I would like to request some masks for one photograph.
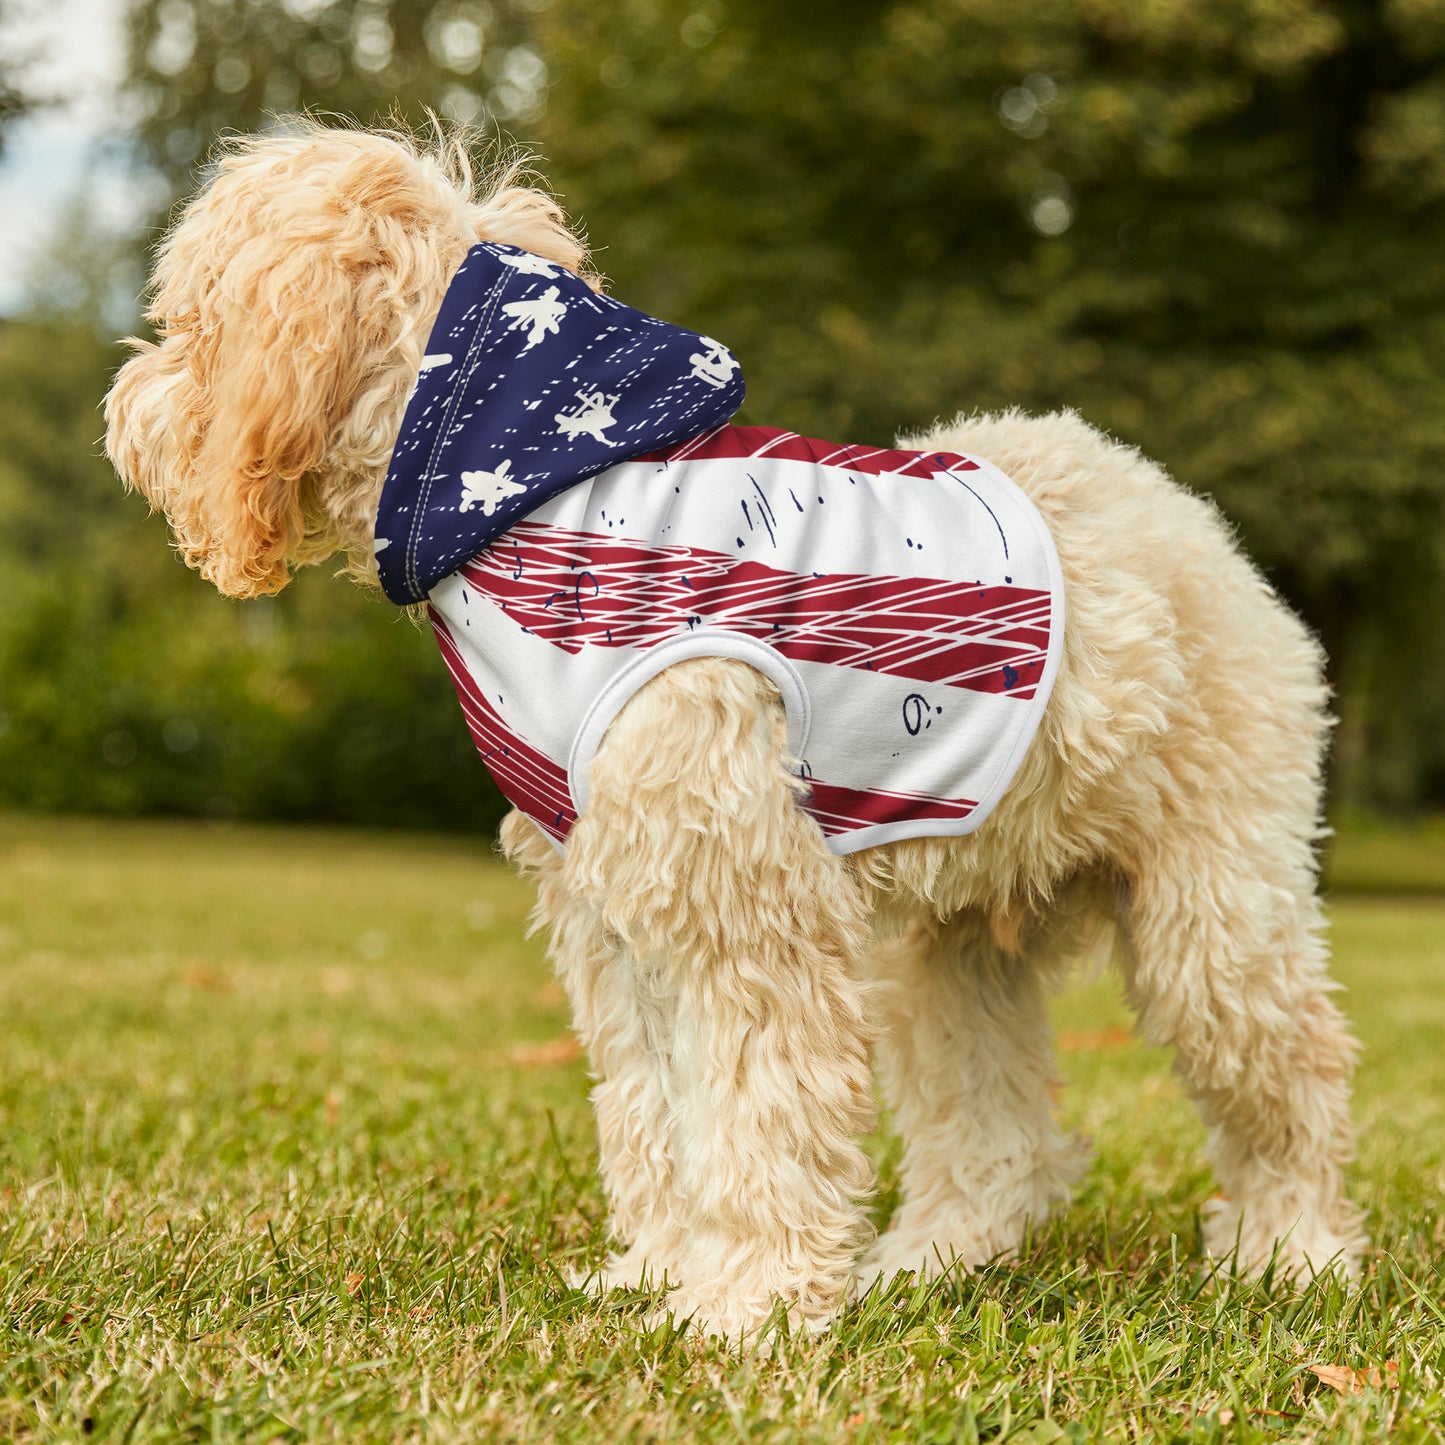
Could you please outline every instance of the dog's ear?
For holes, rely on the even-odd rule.
[[[289,581],[288,559],[301,560],[308,529],[302,495],[307,478],[321,468],[355,390],[351,378],[370,349],[352,270],[323,243],[278,245],[271,256],[248,257],[228,268],[224,283],[206,299],[200,325],[189,341],[189,367],[201,394],[215,399],[193,458],[196,486],[207,502],[208,535],[194,565],[223,592],[238,597],[277,592]]]
[[[136,353],[121,367],[105,399],[106,447],[110,460],[128,488],[142,492],[154,510],[165,511],[178,533],[189,530],[183,517],[172,517],[172,499],[179,508],[184,489],[175,484],[185,472],[183,436],[197,427],[194,387],[189,376],[183,342],[175,341],[166,346],[130,337],[126,343]]]
[[[213,182],[190,203],[158,253],[149,315],[160,331],[159,344],[134,343],[138,353],[122,368],[107,400],[107,448],[122,477],[166,513],[184,560],[228,596],[251,597],[281,590],[293,567],[355,545],[359,523],[339,537],[336,522],[361,506],[355,494],[384,467],[425,336],[423,318],[468,244],[457,223],[458,198],[431,179],[415,155],[384,137],[311,126],[298,136],[245,138],[223,149]]]
[[[371,349],[368,320],[359,313],[355,271],[326,245],[258,236],[229,259],[223,273],[203,277],[195,288],[169,268],[155,308],[166,314],[166,290],[190,289],[197,302],[168,316],[159,346],[138,345],[138,354],[122,368],[107,403],[108,449],[121,474],[166,512],[184,560],[228,596],[250,597],[277,592],[291,579],[288,561],[305,560],[309,530],[304,497],[308,478],[321,467],[355,389],[350,378]]]

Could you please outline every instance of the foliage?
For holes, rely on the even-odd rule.
[[[453,122],[470,123],[489,111],[506,120],[531,121],[539,108],[545,65],[523,42],[526,6],[447,0],[251,0],[145,0],[132,9],[130,91],[140,115],[137,138],[147,159],[182,191],[216,135],[231,129],[254,130],[269,117],[307,108],[381,124],[394,114],[418,121],[429,106]]]
[[[64,810],[325,818],[414,826],[425,823],[487,831],[501,818],[502,802],[477,764],[431,641],[390,608],[314,573],[298,581],[285,605],[227,603],[181,565],[168,546],[163,525],[123,496],[96,440],[102,424],[97,409],[115,355],[85,325],[22,321],[0,327],[0,390],[7,398],[8,447],[0,456],[0,561],[8,591],[0,622],[0,804]]]
[[[1362,1152],[1353,1179],[1378,1247],[1358,1288],[1272,1289],[1215,1281],[1196,1257],[1204,1133],[1161,1055],[1130,1039],[1115,991],[1095,984],[1061,999],[1065,1118],[1094,1137],[1098,1158],[1074,1205],[1027,1246],[1023,1261],[937,1288],[901,1287],[849,1310],[825,1338],[781,1344],[775,1359],[739,1358],[642,1325],[646,1296],[591,1301],[566,1278],[605,1248],[586,1080],[580,1065],[552,1066],[534,1045],[563,1031],[566,1010],[534,942],[521,938],[531,893],[472,842],[315,830],[0,819],[0,1321],[0,1436],[60,1440],[360,1440],[1019,1441],[1117,1440],[1441,1442],[1445,1403],[1438,1209],[1445,1173],[1437,961],[1445,939],[1441,904],[1335,903],[1339,971],[1366,1047],[1358,1080]],[[1347,1397],[1324,1385],[1314,1368],[1379,1373],[1384,1387]],[[886,1205],[895,1156],[880,1140]]]
[[[1347,697],[1343,793],[1405,801],[1440,774],[1442,754],[1412,695],[1422,681],[1440,698],[1445,656],[1422,594],[1434,592],[1444,558],[1445,190],[1436,174],[1445,145],[1445,36],[1436,6],[1317,0],[1219,0],[1212,4],[1054,0],[1003,8],[978,0],[908,0],[835,12],[789,6],[790,25],[755,0],[700,4],[680,25],[672,7],[630,0],[603,9],[543,11],[541,45],[554,77],[543,127],[554,181],[583,211],[619,291],[725,338],[742,354],[757,417],[873,442],[963,408],[1069,406],[1163,461],[1186,483],[1217,498],[1256,557],[1325,637],[1341,686],[1379,691],[1378,706]]]
[[[1346,804],[1402,808],[1445,799],[1445,640],[1431,622],[1445,602],[1445,21],[1433,0],[1045,0],[1002,8],[986,0],[794,0],[782,7],[755,0],[614,0],[140,0],[133,8],[129,93],[140,154],[174,196],[189,190],[213,135],[271,123],[268,113],[304,104],[374,122],[426,123],[423,107],[510,130],[542,148],[547,175],[589,233],[617,294],[644,308],[726,339],[743,357],[752,396],[744,418],[873,443],[962,408],[1073,406],[1219,501],[1273,581],[1324,637],[1338,694],[1335,797]],[[405,666],[392,688],[359,665],[343,674],[301,631],[307,608],[335,617],[360,654],[389,648],[386,612],[316,586],[282,598],[262,625],[166,575],[167,607],[145,645],[180,656],[183,636],[206,637],[213,664],[263,625],[280,637],[326,722],[383,713],[397,732],[437,738],[457,720]],[[160,566],[158,539],[102,495],[104,478],[51,430],[21,442],[45,478],[92,512],[91,612],[73,627],[96,637],[109,629],[108,598]],[[69,546],[73,517],[15,500],[30,483],[14,463],[0,463],[0,512],[21,506],[38,552],[0,544],[0,561],[34,580],[17,589],[37,609],[58,573],[31,560]],[[320,794],[298,785],[323,747],[280,716],[259,757],[291,781],[240,808],[305,813]],[[104,387],[54,317],[52,404],[85,413]],[[116,806],[191,807],[178,793],[136,784]],[[0,339],[0,368],[37,356],[41,341]],[[106,727],[152,737],[163,718]],[[279,762],[288,725],[305,764]],[[0,631],[12,638],[32,625],[12,610]],[[84,256],[67,264],[71,292],[86,279]],[[1,783],[10,798],[60,795]],[[365,780],[321,793],[363,797]],[[256,721],[239,702],[235,739]],[[214,701],[251,694],[216,684]],[[32,687],[8,671],[0,688]]]
[[[0,54],[0,157],[4,154],[5,132],[10,125],[34,105],[34,97],[27,93],[21,82],[22,63],[7,47]],[[14,0],[0,0],[0,35],[10,22],[16,9]]]

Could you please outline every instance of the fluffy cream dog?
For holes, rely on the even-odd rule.
[[[592,765],[588,803],[561,854],[518,812],[503,825],[506,854],[538,878],[539,907],[594,1075],[602,1170],[619,1252],[594,1278],[603,1286],[666,1279],[675,1316],[734,1339],[759,1329],[780,1299],[798,1324],[821,1327],[863,1280],[979,1264],[1015,1250],[1027,1227],[1066,1200],[1085,1158],[1053,1121],[1047,993],[1105,919],[1118,921],[1125,983],[1147,1040],[1168,1046],[1213,1135],[1211,1155],[1225,1198],[1207,1219],[1206,1247],[1257,1273],[1277,1254],[1287,1270],[1354,1269],[1364,1239],[1341,1185],[1351,1146],[1348,1084],[1355,1048],[1331,997],[1315,882],[1326,699],[1317,645],[1236,548],[1215,509],[1069,413],[1032,418],[1013,413],[958,419],[906,444],[980,455],[1005,471],[1047,520],[1061,560],[1068,619],[1063,657],[1038,735],[992,817],[969,837],[913,839],[839,858],[798,803],[777,689],[756,670],[727,657],[679,662],[646,685],[615,720]],[[160,340],[136,345],[107,399],[108,450],[121,476],[167,515],[185,561],[235,598],[279,591],[297,566],[341,554],[355,579],[374,584],[373,523],[389,458],[447,282],[477,239],[508,242],[579,273],[586,253],[552,201],[511,174],[477,188],[458,144],[430,152],[400,137],[310,126],[230,144],[159,250],[150,313]],[[888,1107],[905,1140],[900,1211],[874,1241],[865,1211],[873,1174],[860,1142],[876,1122],[870,1058],[876,1048]]]

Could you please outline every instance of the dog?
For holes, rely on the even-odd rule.
[[[1055,562],[1058,610],[1036,655],[1038,707],[985,819],[924,834],[831,837],[805,767],[778,648],[696,650],[648,672],[594,728],[575,818],[528,798],[502,824],[503,853],[538,883],[538,910],[590,1064],[613,1252],[591,1275],[592,1287],[665,1285],[668,1313],[734,1342],[761,1333],[780,1303],[794,1327],[821,1330],[857,1291],[902,1273],[977,1267],[1016,1252],[1028,1228],[1067,1201],[1087,1156],[1054,1122],[1048,995],[1072,963],[1114,932],[1125,986],[1145,1040],[1170,1048],[1211,1133],[1210,1155],[1224,1196],[1205,1213],[1204,1246],[1250,1275],[1356,1271],[1365,1240],[1341,1177],[1353,1149],[1348,1087],[1356,1048],[1332,997],[1316,882],[1327,699],[1318,645],[1241,553],[1214,507],[1069,412],[1033,418],[1014,412],[962,417],[899,444],[936,473],[971,462],[1040,521]],[[531,274],[538,285],[486,335],[508,338],[519,368],[550,353],[561,308],[612,307],[557,204],[514,167],[479,182],[457,137],[429,141],[303,122],[283,133],[231,140],[158,249],[148,314],[158,339],[135,342],[106,399],[107,451],[123,481],[166,515],[183,558],[229,597],[279,592],[297,567],[334,557],[363,586],[410,562],[377,521],[417,397],[456,358],[433,335],[459,270],[475,263]],[[467,628],[518,635],[515,594],[528,578],[520,536],[538,525],[519,453],[473,467],[449,519],[504,528],[477,556],[443,558]],[[606,449],[626,405],[625,389],[582,375],[534,411],[559,446]],[[874,1174],[861,1142],[875,1125],[874,1054],[885,1100],[904,1142],[897,1215],[876,1239],[866,1212]],[[704,437],[734,364],[720,343],[678,330],[679,384],[694,387]],[[553,557],[556,573],[579,579],[527,604],[601,639],[578,565],[592,555]],[[672,436],[642,462],[624,452],[620,471],[676,467],[692,440]],[[930,739],[947,734],[923,686],[903,731]],[[544,503],[563,510],[612,473],[592,470]],[[559,651],[592,655],[580,633],[557,633]],[[951,513],[925,539],[947,555]],[[434,576],[400,600],[435,599]]]

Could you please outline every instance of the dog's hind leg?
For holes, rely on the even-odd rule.
[[[867,935],[863,899],[846,866],[828,851],[816,823],[797,806],[797,784],[787,771],[782,711],[773,688],[758,672],[736,661],[709,659],[679,663],[642,688],[615,720],[590,769],[588,802],[566,845],[570,886],[595,908],[602,930],[626,944],[663,1069],[666,1110],[637,1115],[652,1153],[670,1161],[671,1197],[684,1216],[669,1238],[670,1312],[700,1330],[736,1340],[760,1330],[781,1298],[795,1325],[821,1327],[849,1295],[856,1255],[869,1235],[864,1206],[872,1172],[860,1142],[874,1120],[864,988],[854,969]]]
[[[1330,996],[1321,918],[1303,840],[1291,846],[1266,832],[1208,838],[1202,826],[1153,849],[1132,881],[1126,982],[1146,1039],[1175,1047],[1178,1069],[1213,1131],[1210,1153],[1225,1198],[1205,1222],[1205,1246],[1211,1254],[1225,1256],[1236,1250],[1239,1269],[1260,1274],[1278,1249],[1277,1267],[1289,1274],[1333,1268],[1353,1273],[1364,1241],[1356,1212],[1343,1195],[1343,1171],[1353,1149],[1348,1086],[1356,1046]]]
[[[1068,1198],[1087,1161],[1087,1147],[1062,1133],[1053,1119],[1053,1059],[1046,995],[1063,967],[1050,939],[1038,938],[1012,952],[998,946],[982,913],[966,912],[941,925],[935,921],[914,923],[900,938],[881,943],[872,954],[883,1024],[878,1057],[884,1094],[904,1143],[901,1206],[861,1269],[860,1288],[910,1269],[931,1276],[956,1265],[968,1269],[1014,1253],[1030,1220],[1040,1221]]]

